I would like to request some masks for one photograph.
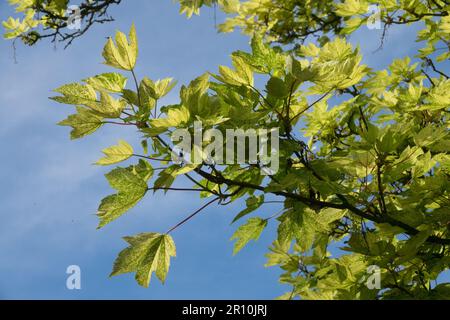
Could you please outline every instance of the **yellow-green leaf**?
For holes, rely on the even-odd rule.
[[[176,249],[172,236],[155,233],[144,233],[129,237],[123,238],[130,246],[120,252],[115,262],[111,276],[114,276],[127,273],[135,273],[135,278],[139,285],[145,287],[149,286],[153,272],[155,272],[156,276],[164,283],[170,266],[170,258],[176,256]]]
[[[103,165],[103,166],[115,164],[126,160],[130,158],[133,154],[133,149],[126,141],[120,140],[118,144],[114,146],[107,148],[102,151],[105,155],[105,156],[95,163],[98,165]]]
[[[78,113],[70,116],[66,119],[58,123],[59,125],[64,126],[69,126],[73,128],[71,132],[71,139],[78,139],[90,134],[91,134],[97,130],[102,126],[102,117],[95,114],[92,110],[85,108],[81,107],[77,107]]]
[[[118,168],[105,175],[106,177],[112,187],[118,191],[118,193],[106,197],[102,201],[97,212],[97,216],[100,218],[99,228],[100,228],[115,220],[137,204],[145,195],[148,189],[147,183],[143,176],[137,172],[134,166],[127,168]]]
[[[115,45],[112,39],[113,38],[109,38],[105,46],[103,51],[104,63],[115,68],[130,71],[134,69],[136,62],[138,54],[138,48],[136,32],[134,24],[133,24],[130,31],[128,41],[125,34],[119,31],[116,34],[115,40],[117,41]]]
[[[250,218],[244,225],[240,226],[234,234],[231,239],[232,240],[236,239],[234,246],[233,255],[237,254],[249,241],[253,240],[257,241],[263,231],[267,225],[267,220],[262,219],[258,217]]]
[[[104,91],[102,90],[116,93],[120,93],[125,87],[127,82],[127,78],[122,75],[118,73],[105,73],[86,79],[85,82],[91,85],[94,89]]]

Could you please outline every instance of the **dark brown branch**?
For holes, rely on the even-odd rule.
[[[437,69],[435,65],[431,59],[429,58],[425,58],[425,60],[430,67],[431,65],[432,70],[437,73],[441,75],[447,79],[449,79],[449,76],[447,75],[443,72]]]
[[[65,32],[64,29],[66,29],[68,25],[68,17],[64,15],[60,15],[43,7],[39,1],[34,5],[32,7],[38,14],[46,17],[48,26],[43,28],[43,33],[32,31],[21,36],[22,40],[29,45],[33,45],[39,40],[47,38],[51,38],[51,42],[66,42],[65,48],[67,48],[74,40],[83,35],[96,23],[102,24],[103,23],[114,21],[114,19],[108,16],[107,12],[110,6],[120,4],[122,0],[96,0],[92,3],[88,2],[84,2],[79,5],[80,11],[80,18],[83,25],[82,29],[71,32]]]

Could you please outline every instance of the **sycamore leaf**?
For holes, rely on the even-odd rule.
[[[341,30],[341,34],[350,34],[356,30],[360,28],[360,26],[367,20],[357,17],[346,21],[345,23],[346,23],[345,27]]]
[[[174,171],[172,174],[175,178],[177,176],[186,174],[195,170],[198,166],[198,164],[187,164],[175,170]]]
[[[126,105],[126,101],[122,99],[116,99],[112,97],[112,96],[105,92],[100,92],[100,102],[88,106],[90,107],[101,115],[108,118],[119,118]]]
[[[235,85],[240,85],[246,81],[242,79],[241,79],[237,73],[228,67],[226,66],[221,66],[220,65],[219,70],[221,77],[217,79],[223,82],[228,84]]]
[[[368,11],[368,4],[366,1],[362,0],[345,0],[344,3],[338,4],[336,4],[336,14],[343,17],[348,17],[360,14],[366,14]]]
[[[231,239],[232,240],[236,239],[234,246],[233,255],[237,254],[249,241],[253,240],[257,241],[263,231],[267,225],[267,220],[262,219],[257,217],[253,218],[250,218],[244,225],[240,226],[234,234]]]
[[[100,116],[107,118],[115,118],[119,117],[126,105],[125,100],[121,99],[117,100],[104,91],[100,91],[100,102],[97,98],[97,93],[93,87],[89,84],[84,85],[77,83],[73,83],[62,86],[54,91],[63,95],[61,96],[52,97],[51,99],[60,103],[75,105],[83,105],[91,109]]]
[[[251,68],[245,61],[242,57],[232,56],[232,61],[233,65],[235,68],[238,75],[242,80],[243,78],[243,83],[246,84],[253,86],[254,82],[253,72]]]
[[[155,99],[156,95],[155,86],[155,82],[148,78],[149,77],[144,77],[141,82],[139,88],[140,93],[144,95],[148,98]]]
[[[233,56],[242,58],[241,59],[252,68],[254,72],[265,74],[274,73],[274,75],[278,75],[284,71],[286,59],[284,55],[280,53],[275,51],[270,45],[263,42],[263,38],[260,34],[255,34],[252,39],[251,44],[252,50],[252,54],[247,53],[242,51],[233,52]]]
[[[291,256],[286,253],[290,250],[291,244],[292,243],[286,242],[280,242],[276,239],[271,247],[269,248],[270,252],[265,255],[267,258],[267,262],[264,267],[270,267],[272,266],[284,264],[286,261],[291,260]]]
[[[236,13],[239,11],[240,5],[241,5],[239,0],[219,0],[219,2],[218,2],[221,6],[225,13],[231,14]]]
[[[109,165],[118,163],[126,160],[130,158],[133,154],[133,149],[126,141],[122,140],[120,140],[118,144],[118,145],[107,148],[102,151],[105,155],[106,156],[95,163],[98,165]]]
[[[317,56],[320,52],[320,48],[316,46],[313,42],[309,42],[307,45],[303,45],[299,48],[299,52],[301,56],[312,57]]]
[[[28,2],[24,2],[16,8],[16,12],[20,11],[24,12],[24,17],[21,21],[20,18],[13,19],[12,17],[9,17],[8,20],[2,22],[3,27],[6,29],[4,36],[5,39],[12,39],[18,37],[22,35],[31,29],[37,27],[40,21],[35,20],[36,11],[30,8],[31,4]],[[19,1],[13,1],[9,0],[10,4],[17,3]],[[22,7],[22,9],[19,8]]]
[[[96,92],[93,87],[88,84],[86,85],[81,84],[77,83],[70,84],[64,85],[53,91],[63,95],[64,96],[52,97],[51,99],[60,103],[66,104],[77,105],[84,105],[92,103],[97,101],[97,96]]]
[[[287,97],[289,94],[289,88],[287,88],[285,82],[281,79],[276,77],[272,77],[268,82],[266,86],[266,87],[268,94],[276,98],[280,98],[281,99]]]
[[[138,174],[134,166],[127,168],[117,168],[105,175],[111,186],[119,192],[117,193],[106,197],[102,201],[98,209],[97,215],[100,220],[98,228],[101,228],[120,217],[122,215],[137,204],[144,196],[149,188],[146,181],[142,176],[142,174]]]
[[[138,176],[145,181],[147,181],[152,177],[154,172],[153,168],[149,162],[142,159],[140,159],[137,165],[129,167],[128,169],[134,174]]]
[[[125,87],[127,82],[127,78],[122,75],[118,73],[105,73],[83,80],[87,83],[92,86],[95,90],[106,91],[116,93],[121,93]]]
[[[427,229],[418,233],[418,234],[412,237],[408,240],[403,242],[402,246],[398,252],[400,256],[405,257],[411,257],[415,255],[420,248],[426,241],[427,238],[431,235],[431,231]]]
[[[264,202],[264,195],[259,195],[261,196],[253,196],[249,197],[246,201],[246,205],[248,207],[242,211],[233,219],[232,223],[234,223],[239,220],[243,217],[249,214],[259,208]]]
[[[167,118],[153,119],[150,122],[153,128],[162,128],[166,129],[172,127],[177,127],[188,122],[190,118],[190,113],[188,109],[183,106],[179,108],[170,108],[167,113]]]
[[[155,82],[150,79],[146,77],[140,83],[139,89],[141,96],[141,103],[146,105],[151,110],[155,105],[155,100],[160,99],[165,96],[174,88],[177,82],[170,78],[162,79]]]
[[[177,165],[172,165],[164,170],[160,171],[157,178],[154,183],[155,193],[157,188],[158,189],[165,189],[170,188],[173,183],[175,179],[175,175],[174,172],[180,167]],[[164,191],[167,192],[167,190]]]
[[[116,42],[115,45],[112,39],[113,38],[109,38],[104,48],[103,52],[103,56],[105,60],[105,64],[113,67],[119,69],[130,71],[134,69],[136,62],[138,54],[138,47],[135,27],[133,23],[129,35],[129,41],[124,33],[118,31],[115,38]]]
[[[167,79],[157,80],[155,83],[155,95],[156,93],[155,99],[159,99],[165,96],[176,86],[177,82],[172,80],[174,79],[172,78],[165,78]]]
[[[155,272],[156,276],[164,283],[170,266],[170,258],[176,256],[176,248],[171,236],[155,233],[142,233],[131,237],[126,237],[123,239],[131,245],[120,252],[114,264],[113,270],[110,276],[114,276],[127,273],[135,273],[135,278],[139,285],[145,287],[149,286],[153,272]]]
[[[293,240],[296,240],[299,247],[301,251],[305,252],[310,249],[313,243],[316,231],[316,222],[314,218],[314,214],[312,210],[308,209],[304,209],[302,210],[290,210],[282,215],[279,219],[280,220],[280,224],[278,228],[278,241],[281,243],[289,243]]]
[[[131,90],[125,89],[122,92],[122,97],[128,104],[136,106],[139,106],[139,97],[137,93],[137,92]]]
[[[91,134],[97,130],[102,126],[102,117],[95,114],[92,110],[85,108],[81,107],[77,107],[78,113],[70,116],[66,119],[58,123],[59,125],[64,126],[69,126],[73,128],[71,132],[71,139],[78,139],[90,134]]]
[[[215,76],[218,80],[228,84],[237,86],[244,85],[248,85],[253,86],[254,82],[253,72],[249,65],[245,62],[243,58],[236,56],[232,56],[233,62],[233,66],[236,68],[233,70],[228,67],[224,66],[220,66],[219,69],[220,76],[218,75]]]
[[[190,18],[194,15],[199,15],[200,13],[200,8],[204,1],[179,0],[180,4],[180,14],[186,14],[187,17]]]

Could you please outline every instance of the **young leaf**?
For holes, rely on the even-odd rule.
[[[182,125],[189,121],[190,117],[190,113],[188,109],[183,106],[179,108],[170,108],[167,113],[167,118],[153,119],[150,122],[153,128],[164,128],[166,129],[172,127],[177,127]]]
[[[102,91],[100,94],[100,102],[88,106],[101,115],[107,118],[119,118],[126,105],[126,101],[122,99],[116,99],[107,93]]]
[[[97,101],[97,96],[96,92],[93,87],[89,85],[85,85],[77,83],[72,83],[60,87],[54,91],[63,95],[64,96],[52,97],[51,99],[60,103],[66,104],[77,105],[84,105],[92,103]]]
[[[127,82],[127,78],[122,75],[118,73],[105,73],[83,80],[87,83],[92,86],[95,90],[106,91],[116,93],[121,93],[125,87]]]
[[[272,77],[268,82],[266,87],[268,94],[276,98],[280,98],[281,99],[287,97],[289,94],[289,90],[286,86],[285,82],[281,79],[276,77]]]
[[[368,4],[366,1],[362,0],[345,0],[344,3],[336,5],[336,14],[343,17],[349,17],[360,14],[364,14],[368,12]]]
[[[170,266],[170,258],[176,256],[176,247],[170,235],[165,235],[154,233],[144,233],[129,237],[123,238],[130,246],[120,252],[114,264],[113,270],[110,276],[114,276],[127,273],[136,273],[135,278],[139,285],[145,287],[149,286],[153,272],[155,272],[156,276],[164,283]]]
[[[117,100],[104,91],[100,91],[100,102],[97,98],[97,93],[90,84],[83,85],[78,83],[73,83],[71,84],[65,85],[55,90],[55,91],[63,95],[61,96],[52,97],[51,99],[60,103],[75,105],[83,105],[91,109],[100,116],[107,118],[115,118],[119,117],[125,107],[126,101],[121,99]]]
[[[239,220],[243,217],[249,214],[259,208],[264,202],[264,195],[259,195],[261,196],[253,196],[249,197],[246,201],[246,206],[248,207],[242,211],[233,219],[232,223],[234,223]]]
[[[155,83],[155,99],[159,99],[165,96],[176,86],[177,82],[175,80],[174,82],[172,78],[165,78],[167,79],[157,80]]]
[[[134,69],[136,62],[138,54],[138,47],[135,27],[133,23],[129,35],[129,42],[124,33],[118,31],[115,38],[116,42],[116,46],[111,38],[109,38],[104,48],[103,52],[103,56],[105,60],[105,64],[113,67],[119,69],[130,71]]]
[[[298,245],[301,251],[305,252],[310,249],[310,248],[313,243],[315,235],[315,222],[313,218],[313,213],[308,209],[301,210],[291,210],[285,213],[279,218],[280,222],[278,229],[278,241],[281,243],[289,243],[293,240],[296,240]]]
[[[102,165],[104,166],[118,163],[126,160],[130,158],[133,154],[133,149],[126,141],[122,140],[120,140],[118,144],[118,145],[107,148],[102,151],[105,155],[106,156],[95,163],[98,165]]]
[[[263,231],[267,225],[267,220],[262,219],[257,217],[253,218],[250,218],[244,225],[240,226],[234,234],[231,239],[232,240],[236,239],[234,246],[233,255],[237,254],[249,241],[253,240],[257,241]]]
[[[398,252],[400,256],[409,257],[410,257],[414,256],[430,235],[431,231],[427,229],[427,230],[422,231],[408,240],[403,242],[402,246]]]
[[[134,166],[127,168],[118,168],[105,175],[106,177],[112,187],[118,191],[118,193],[107,197],[103,199],[99,207],[97,214],[100,220],[98,228],[102,228],[109,223],[115,220],[138,203],[142,199],[146,193],[148,188],[147,183],[135,170]]]
[[[102,118],[89,109],[81,107],[77,107],[78,113],[70,116],[66,119],[58,123],[59,125],[64,126],[69,126],[73,128],[71,132],[71,139],[78,139],[90,134],[91,134],[97,130],[102,126]]]

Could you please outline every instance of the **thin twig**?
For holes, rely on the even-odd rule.
[[[210,201],[192,214],[173,227],[166,232],[166,234],[169,234],[175,230],[179,227],[183,225],[194,217],[216,201],[220,200],[220,197],[217,197]]]

